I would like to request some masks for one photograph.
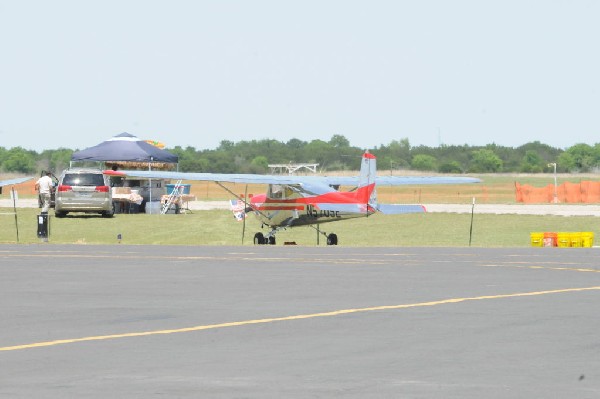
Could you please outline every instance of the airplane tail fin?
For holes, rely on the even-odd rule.
[[[361,198],[360,203],[368,204],[367,209],[373,208],[382,213],[387,214],[396,214],[417,213],[426,212],[425,206],[419,205],[395,204],[379,204],[377,200],[376,185],[375,186],[376,176],[376,157],[367,151],[363,156],[360,173],[358,191],[357,195]]]
[[[356,194],[358,198],[358,202],[366,204],[375,203],[377,202],[376,197],[375,183],[376,177],[376,157],[367,151],[363,155],[361,165],[358,188]]]
[[[376,173],[376,157],[372,154],[367,151],[363,154],[362,159],[359,181],[359,187],[363,187],[375,183]]]

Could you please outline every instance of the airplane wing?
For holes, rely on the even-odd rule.
[[[30,180],[34,178],[32,177],[24,177],[22,178],[17,178],[5,180],[0,181],[0,194],[2,194],[2,187],[5,186],[14,185],[22,183]]]
[[[381,185],[398,186],[403,185],[428,185],[451,184],[466,184],[479,183],[482,181],[477,178],[457,176],[376,176],[375,181],[376,185],[380,186]],[[326,176],[320,178],[330,185],[335,185],[352,186],[358,184],[358,177],[344,177]]]
[[[347,177],[341,176],[296,176],[274,175],[242,174],[202,173],[176,172],[154,171],[127,171],[129,170],[117,171],[108,170],[103,173],[112,176],[116,176],[144,178],[154,178],[178,180],[189,180],[204,181],[225,182],[247,184],[301,184],[324,185],[336,185],[353,186],[358,185],[359,180],[358,176]],[[439,176],[376,176],[376,185],[416,185],[439,184],[461,184],[480,183],[480,179],[469,177]]]
[[[481,183],[480,179],[471,177],[455,176],[376,176],[376,185],[391,185],[395,186],[400,185],[427,185],[431,184],[435,185],[440,184],[464,184]]]
[[[108,170],[103,173],[110,176],[118,176],[149,179],[154,178],[162,179],[183,180],[208,181],[237,183],[250,184],[297,184],[302,181],[304,177],[292,176],[246,174],[199,173],[179,172],[151,171],[128,171],[130,170],[116,171]]]
[[[13,185],[19,184],[30,180],[34,178],[32,177],[24,177],[22,178],[17,178],[6,180],[0,181],[0,187],[4,186]]]

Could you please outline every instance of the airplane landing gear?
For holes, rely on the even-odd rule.
[[[255,234],[254,239],[254,244],[257,245],[262,245],[266,244],[270,245],[274,245],[276,244],[276,240],[274,235],[271,235],[267,237],[266,237],[261,233],[259,232]]]
[[[326,232],[321,231],[318,227],[312,226],[311,227],[315,229],[319,235],[322,235],[326,237],[326,243],[328,246],[333,245],[338,245],[338,238],[336,234],[334,233],[327,234]],[[317,237],[317,239],[317,246],[319,242]]]
[[[254,244],[256,245],[260,245],[265,244],[265,239],[263,234],[259,232],[254,235]]]

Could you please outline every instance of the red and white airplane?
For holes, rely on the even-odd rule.
[[[379,212],[386,214],[396,214],[425,212],[423,205],[379,204],[376,197],[376,185],[443,184],[454,184],[477,183],[479,179],[467,177],[422,177],[376,176],[376,156],[366,151],[362,157],[360,175],[352,177],[236,174],[194,173],[150,171],[104,171],[106,175],[136,178],[154,178],[178,180],[214,181],[238,199],[231,201],[234,214],[237,220],[244,220],[247,213],[253,212],[262,224],[271,230],[267,233],[257,232],[254,237],[254,244],[276,244],[275,235],[279,230],[299,226],[313,226],[352,218],[363,217]],[[248,199],[233,192],[222,183],[255,184],[267,184],[266,194],[255,195]],[[338,239],[336,234],[321,233],[327,237],[327,245],[337,245]],[[337,191],[339,186],[352,187],[349,191]]]

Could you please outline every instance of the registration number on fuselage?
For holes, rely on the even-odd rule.
[[[313,205],[307,205],[306,212],[307,215],[310,216],[317,218],[322,217],[329,217],[333,218],[337,217],[341,217],[340,212],[341,211],[325,210],[319,210],[315,209]]]

